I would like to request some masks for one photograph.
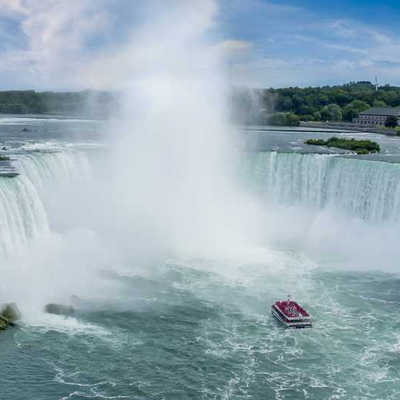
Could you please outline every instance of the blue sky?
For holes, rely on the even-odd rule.
[[[290,0],[273,2],[264,0],[225,0],[222,5],[228,12],[220,16],[227,35],[248,41],[249,53],[241,60],[236,60],[234,79],[256,86],[281,86],[296,85],[301,86],[345,83],[354,80],[373,80],[376,75],[382,85],[387,83],[400,85],[400,43],[399,36],[400,2],[393,0],[372,1],[368,0],[332,0],[328,2],[313,0]]]
[[[221,45],[229,49],[228,59],[232,78],[237,84],[259,87],[310,86],[344,83],[355,80],[373,80],[376,75],[381,84],[400,85],[400,0],[332,0],[328,2],[315,0],[169,0],[169,4],[183,2],[211,14],[214,22],[208,34],[214,45]],[[111,49],[125,46],[135,28],[165,6],[165,0],[33,0],[0,0],[0,89],[26,88],[41,89],[55,89],[84,88],[85,81],[76,79],[83,69],[90,72],[90,66]],[[213,5],[218,3],[216,14]],[[185,15],[176,15],[178,20]]]

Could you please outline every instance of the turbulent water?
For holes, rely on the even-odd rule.
[[[363,271],[362,265],[347,271],[333,255],[342,251],[334,246],[341,237],[331,236],[332,261],[328,267],[320,265],[318,257],[291,242],[276,247],[266,240],[265,246],[248,249],[237,256],[218,258],[169,258],[152,260],[148,265],[100,265],[100,279],[112,288],[107,296],[99,290],[84,296],[75,316],[67,318],[43,314],[40,309],[31,310],[18,327],[0,334],[0,399],[116,399],[398,399],[400,395],[400,299],[398,274],[383,272],[378,264],[370,271]],[[244,179],[272,215],[277,210],[275,218],[293,229],[298,222],[295,217],[290,221],[280,219],[281,212],[303,214],[307,220],[329,212],[331,229],[339,228],[339,236],[347,234],[341,220],[363,227],[350,236],[354,247],[360,246],[357,237],[386,229],[396,236],[398,231],[400,198],[400,165],[328,155],[269,152],[248,152],[239,160]],[[90,190],[96,158],[88,140],[65,142],[65,121],[59,129],[63,137],[49,143],[47,135],[43,140],[8,142],[14,167],[21,173],[17,178],[0,178],[0,253],[3,261],[12,253],[22,253],[30,242],[50,234],[64,234],[79,225],[95,230],[98,225],[80,216],[75,208],[81,199],[71,188]],[[289,292],[313,315],[313,330],[286,331],[270,316],[269,307],[274,301],[285,297]],[[0,301],[11,301],[2,296],[17,278],[8,272],[0,284]],[[68,259],[72,270],[84,255],[78,245],[76,254]],[[382,260],[383,238],[375,244]],[[68,218],[60,218],[59,208],[65,209]],[[49,122],[42,122],[42,131],[47,131]],[[361,247],[356,248],[359,254],[369,250]],[[298,228],[305,234],[305,227],[299,224]],[[262,221],[267,227],[273,221]]]

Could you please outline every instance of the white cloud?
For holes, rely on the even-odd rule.
[[[373,64],[371,60],[364,59],[366,60],[361,60],[359,63],[360,66],[363,67],[371,67]]]
[[[370,58],[372,61],[384,63],[400,63],[400,42],[395,44],[388,45],[384,45],[377,47],[370,49]]]
[[[389,83],[394,84],[399,84],[400,63],[390,65],[377,63],[368,59],[352,60],[342,58],[332,62],[332,61],[320,59],[302,59],[300,58],[290,61],[283,59],[261,59],[237,64],[233,70],[233,78],[238,85],[244,85],[254,87],[274,87],[340,84],[354,80],[373,80],[376,75],[379,76],[381,84]]]
[[[176,38],[179,30],[183,32],[190,31],[193,36],[199,35],[213,27],[215,14],[217,10],[217,0],[170,0],[166,8],[164,0],[116,0],[0,0],[0,20],[5,18],[12,20],[14,24],[19,25],[20,33],[24,40],[6,52],[0,52],[3,62],[0,66],[1,71],[14,69],[15,74],[21,75],[27,81],[33,82],[42,87],[48,85],[68,87],[73,86],[87,87],[90,82],[96,82],[96,77],[92,76],[91,67],[95,66],[93,73],[103,70],[105,75],[110,75],[110,66],[119,71],[124,65],[131,65],[135,54],[139,53],[146,58],[145,44],[147,40],[146,33],[133,40],[141,50],[136,52],[129,44],[139,25],[142,32],[151,31],[159,34],[161,42],[171,37]],[[226,51],[235,52],[244,51],[245,43],[240,41],[226,41],[222,46]],[[132,16],[141,12],[150,14],[152,18],[144,18],[133,23],[126,15]],[[161,11],[169,25],[162,27]],[[154,27],[154,20],[160,21],[159,27]],[[185,18],[186,13],[192,17]],[[160,47],[160,55],[164,51]],[[104,68],[99,66],[104,62]]]
[[[266,11],[273,12],[286,12],[293,13],[297,12],[302,11],[302,8],[286,4],[279,4],[275,2],[263,2],[263,3],[259,5],[264,8]]]
[[[0,0],[0,17],[11,19],[15,24],[19,25],[21,38],[25,39],[18,46],[2,54],[3,62],[0,70],[14,68],[16,74],[23,74],[25,80],[34,82],[38,85],[44,85],[57,80],[62,80],[62,85],[66,85],[74,80],[74,76],[78,73],[81,63],[85,61],[90,51],[87,45],[90,40],[95,40],[98,35],[104,34],[109,28],[109,15],[104,11],[103,0],[72,0],[68,1],[60,0]]]
[[[247,12],[266,13],[293,13],[297,12],[302,11],[301,7],[294,6],[280,2],[276,2],[263,0],[221,0],[223,7],[237,13]]]
[[[277,26],[273,25],[269,32],[276,38],[274,42],[269,41],[267,37],[254,39],[254,51],[250,54],[248,62],[238,62],[236,70],[238,79],[243,83],[247,82],[252,86],[270,86],[338,84],[355,80],[372,80],[375,75],[379,75],[382,81],[387,81],[390,76],[393,80],[391,84],[400,84],[400,75],[396,75],[400,65],[400,40],[395,36],[354,20],[319,21],[310,25],[303,23],[309,16],[303,17],[301,13],[297,24],[293,25],[289,17]]]
[[[346,20],[336,20],[338,21],[334,21],[331,25],[332,31],[333,34],[341,36],[345,38],[347,38],[355,36],[356,32],[354,24],[350,21]]]
[[[234,57],[236,58],[246,56],[251,51],[253,47],[253,43],[249,41],[243,40],[226,40],[221,42],[214,46],[214,49],[222,53],[222,56],[229,57]]]
[[[8,16],[12,16],[23,15],[27,13],[28,12],[23,0],[0,0],[0,15],[1,17]]]
[[[149,75],[154,76],[160,74],[169,75],[171,79],[179,79],[179,71],[185,72],[181,75],[188,75],[188,70],[195,71],[212,62],[218,65],[221,61],[221,57],[226,54],[228,47],[237,51],[238,53],[240,46],[243,50],[244,44],[236,41],[227,41],[223,44],[211,46],[209,42],[204,40],[204,33],[213,27],[216,8],[216,0],[204,0],[200,3],[196,0],[183,1],[175,0],[170,2],[166,12],[164,2],[162,12],[154,11],[150,22],[130,31],[126,41],[118,46],[105,49],[96,57],[82,65],[81,77],[85,80],[81,83],[100,89],[118,88],[126,84],[148,79]]]
[[[310,12],[281,2],[254,0],[170,0],[166,18],[155,29],[153,17],[150,23],[141,27],[141,34],[136,34],[137,22],[123,21],[125,14],[152,5],[147,11],[152,15],[165,14],[165,0],[0,0],[0,73],[3,78],[15,75],[15,82],[40,87],[53,87],[72,88],[115,84],[118,73],[124,74],[128,68],[136,70],[145,63],[150,66],[154,62],[154,36],[158,34],[160,39],[157,45],[161,54],[165,43],[180,36],[184,37],[189,31],[192,39],[203,32],[213,29],[218,3],[234,12],[238,18],[243,15],[265,16],[265,30],[258,28],[254,36],[244,34],[249,27],[243,26],[233,40],[227,37],[213,45],[214,50],[233,62],[241,80],[262,85],[276,85],[295,84],[295,78],[299,84],[320,83],[324,75],[327,82],[337,79],[349,80],[368,79],[376,74],[394,77],[400,60],[400,41],[396,36],[361,23],[355,20],[343,19],[316,22],[309,26],[305,21],[310,21]],[[20,28],[18,34],[9,30],[9,22]],[[190,15],[190,18],[176,18],[176,15]],[[147,32],[152,38],[151,44],[146,36]],[[398,76],[393,83],[400,81]]]
[[[338,36],[344,39],[354,39],[359,40],[364,42],[372,41],[371,40],[377,44],[389,44],[393,42],[393,38],[384,33],[379,31],[376,29],[364,24],[360,23],[359,21],[353,20],[340,19],[328,24],[332,36]],[[326,27],[321,25],[321,30],[326,31]]]
[[[342,52],[346,52],[360,54],[368,54],[368,50],[359,47],[351,46],[339,43],[335,43],[330,40],[324,40],[316,37],[297,35],[293,38],[299,41],[307,42],[322,47]]]

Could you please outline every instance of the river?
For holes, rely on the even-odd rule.
[[[12,162],[1,162],[0,169],[6,173],[13,171],[20,174],[15,178],[0,177],[0,302],[17,301],[24,315],[18,326],[0,334],[0,397],[6,399],[283,399],[396,399],[400,397],[400,303],[398,267],[400,260],[398,248],[400,208],[400,139],[370,134],[357,134],[380,142],[382,155],[358,156],[312,148],[303,144],[305,138],[325,136],[333,134],[301,130],[279,132],[256,128],[242,133],[247,147],[236,149],[234,159],[241,186],[252,196],[259,224],[250,227],[258,230],[256,244],[231,247],[229,253],[205,251],[211,245],[199,235],[199,242],[205,248],[184,254],[159,245],[159,240],[137,215],[107,211],[112,184],[106,177],[101,192],[92,183],[113,173],[107,165],[99,169],[109,144],[102,133],[105,129],[102,122],[51,118],[20,118],[11,116],[0,120],[0,140]],[[290,293],[311,315],[315,326],[309,330],[285,330],[270,316],[270,305]],[[42,313],[42,307],[49,301],[69,301],[69,295],[77,295],[81,299],[72,318]],[[121,221],[131,217],[140,225],[134,229]],[[168,223],[154,217],[153,226],[165,222],[170,235],[174,235]],[[138,205],[136,197],[127,195],[126,202]],[[337,133],[349,137],[355,133]],[[244,225],[248,217],[240,215]]]

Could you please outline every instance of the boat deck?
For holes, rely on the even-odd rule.
[[[271,308],[272,315],[276,317],[285,327],[290,328],[305,328],[312,327],[312,323],[309,315],[299,304],[293,301],[287,300],[289,301],[277,301]]]

